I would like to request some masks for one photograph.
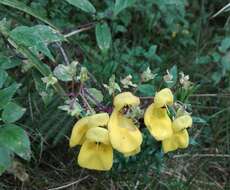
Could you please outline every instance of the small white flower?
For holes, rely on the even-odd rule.
[[[57,79],[57,78],[51,75],[47,76],[49,77],[44,77],[40,79],[46,84],[46,88],[48,88],[50,86],[55,84],[55,82],[56,84],[58,80]]]
[[[141,80],[144,82],[148,82],[150,80],[154,79],[156,76],[156,74],[153,74],[150,68],[148,67],[141,75]]]
[[[189,75],[186,75],[182,72],[178,73],[180,74],[180,81],[179,79],[181,86],[182,84],[183,88],[187,89],[187,88],[193,83],[189,81],[190,77],[189,79]]]
[[[130,75],[126,76],[123,80],[122,78],[121,82],[124,88],[129,88],[129,86],[134,87],[134,88],[138,86],[137,85],[132,83],[132,77],[133,76]]]
[[[163,78],[166,83],[170,83],[173,82],[173,76],[174,75],[170,74],[169,70],[166,71],[167,74],[163,76]]]

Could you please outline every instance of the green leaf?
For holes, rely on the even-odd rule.
[[[93,103],[95,104],[100,103],[103,101],[103,95],[101,91],[94,88],[91,88],[87,89],[89,93],[93,98],[92,98],[89,96],[88,95],[89,98],[92,102]],[[94,98],[97,102],[96,102],[92,99]]]
[[[16,0],[1,0],[0,3],[1,4],[17,9],[26,13],[34,17],[51,26],[54,28],[56,28],[48,19],[38,13],[37,12],[36,10],[32,9],[22,2],[20,2]]]
[[[116,0],[114,10],[114,14],[117,15],[126,8],[132,6],[135,2],[137,0]]]
[[[12,102],[8,103],[4,108],[2,114],[2,120],[6,123],[12,123],[18,120],[22,117],[26,110],[27,109],[23,108],[16,104]]]
[[[11,160],[10,151],[8,149],[1,147],[0,148],[0,175],[8,168],[11,166]]]
[[[109,27],[107,23],[103,23],[103,24],[100,23],[96,25],[96,38],[98,46],[102,51],[104,53],[106,53],[110,47],[112,38],[111,36],[111,32]]]
[[[21,64],[21,63],[20,61],[16,59],[12,59],[5,56],[0,55],[0,69],[6,70],[9,69],[13,68]]]
[[[200,117],[194,116],[192,116],[193,123],[196,124],[207,124],[207,121],[204,119]]]
[[[11,100],[13,96],[16,92],[17,90],[20,86],[20,84],[14,83],[8,87],[1,90],[0,91],[0,109],[1,109]]]
[[[59,80],[64,81],[72,81],[76,76],[77,68],[77,64],[74,62],[70,63],[72,64],[66,65],[60,64],[56,67],[55,68],[53,74],[54,72],[54,74]]]
[[[35,87],[37,91],[41,97],[45,105],[48,105],[53,99],[54,92],[52,88],[46,88],[46,87],[45,83],[41,80],[41,76],[42,77],[35,69],[32,73],[34,84],[35,82]]]
[[[22,158],[26,160],[30,160],[31,152],[30,145],[30,141],[28,137],[28,136],[24,130],[16,125],[11,124],[7,124],[0,127],[0,146],[7,148],[15,153]]]
[[[2,88],[8,76],[8,73],[5,71],[0,69],[0,88]]]
[[[153,96],[153,95],[155,91],[154,86],[149,84],[143,84],[138,86],[138,91],[144,96]]]
[[[226,71],[230,71],[230,52],[228,53],[224,56],[222,57],[221,62],[221,63],[223,67]]]
[[[77,7],[82,10],[89,13],[95,13],[96,11],[95,7],[87,0],[66,0],[67,2],[75,6],[76,7]]]
[[[30,27],[24,26],[20,26],[16,28],[10,32],[10,38],[20,46],[21,45],[28,47],[32,52],[36,55],[40,52],[47,56],[51,59],[54,60],[53,56],[48,48],[48,44],[55,42],[63,41],[64,37],[56,31],[50,27],[45,25],[38,25],[36,26]]]
[[[220,52],[225,53],[226,53],[226,52],[230,47],[230,37],[227,37],[223,39],[219,48],[218,48]]]

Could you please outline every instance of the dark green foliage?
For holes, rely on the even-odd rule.
[[[66,0],[62,1],[48,0],[22,0],[18,1],[0,0],[0,34],[0,105],[1,113],[0,136],[0,175],[9,168],[16,155],[27,160],[30,158],[30,144],[27,133],[30,137],[33,155],[31,162],[25,165],[32,179],[25,187],[31,189],[46,189],[63,185],[86,175],[90,175],[89,180],[83,181],[80,189],[213,189],[229,189],[229,185],[230,123],[230,59],[229,16],[228,7],[213,18],[211,17],[230,2],[226,0],[193,0],[107,0]],[[87,97],[91,107],[100,112],[105,107],[111,109],[112,98],[102,84],[109,84],[110,77],[114,74],[117,82],[123,90],[133,91],[137,95],[148,99],[142,99],[142,108],[151,102],[150,96],[164,87],[170,87],[175,93],[176,100],[183,102],[188,111],[192,112],[194,126],[190,130],[190,148],[165,155],[163,155],[160,143],[155,141],[149,134],[145,127],[141,126],[144,137],[141,153],[131,158],[125,158],[116,152],[113,170],[107,173],[86,172],[75,165],[76,154],[68,150],[68,140],[72,127],[78,118],[72,117],[58,108],[80,91],[80,86],[77,82],[82,66],[86,67],[91,75],[84,85],[94,95]],[[186,91],[180,84],[181,71],[190,76],[190,81],[194,82],[194,86]],[[120,80],[131,74],[132,82],[137,84],[137,88],[123,89]],[[15,180],[5,176],[1,177],[0,188],[17,188],[8,181]],[[153,79],[146,81],[142,81],[142,73],[149,67],[154,75]],[[77,60],[80,64],[76,66],[75,77],[68,73],[69,63]],[[54,74],[60,81],[51,85],[43,81]],[[172,80],[168,82],[163,81],[167,71],[172,76]],[[81,105],[85,110],[87,105]]]

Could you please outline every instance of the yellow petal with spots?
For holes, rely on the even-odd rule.
[[[88,129],[92,127],[103,126],[107,126],[108,121],[109,119],[109,115],[106,113],[101,113],[85,117],[77,121],[72,130],[71,137],[70,136],[69,146],[72,147],[76,146],[77,145],[82,145],[82,144],[85,140],[85,136]]]
[[[124,154],[129,153],[136,150],[141,145],[142,141],[142,135],[138,128],[136,127],[134,123],[131,119],[127,118],[118,111],[115,108],[110,118],[108,125],[110,141],[114,149]]]
[[[162,91],[157,92],[154,98],[154,101],[155,107],[159,108],[164,107],[167,105],[172,105],[173,103],[173,96],[172,92],[169,88],[165,88],[165,89],[160,90]]]
[[[178,149],[179,148],[187,148],[189,144],[189,137],[188,133],[186,129],[183,130],[179,132],[174,133],[171,137],[164,140],[162,142],[163,151],[166,153],[170,151],[173,151]]]
[[[110,145],[106,145],[102,143],[100,144],[87,140],[83,143],[83,144],[80,150],[80,152],[78,158],[78,163],[81,167],[94,170],[106,171],[111,169],[113,162],[113,153],[112,146]]]
[[[177,132],[192,126],[192,120],[191,116],[187,115],[182,115],[184,116],[181,116],[175,119],[173,122],[172,127],[173,125],[173,129],[176,133]]]
[[[114,105],[115,109],[119,110],[128,105],[129,106],[138,106],[140,104],[140,100],[136,95],[135,97],[132,93],[128,92],[124,92],[119,94],[114,98]]]
[[[152,103],[147,109],[144,116],[144,120],[145,124],[149,130],[152,136],[158,141],[160,141],[170,137],[171,136],[173,132],[172,128],[172,124],[171,120],[168,115],[167,112],[166,108],[159,108],[155,106],[155,103]]]
[[[93,142],[97,142],[102,143],[108,145],[110,144],[109,136],[108,134],[108,130],[104,128],[100,127],[93,127],[95,128],[91,128],[87,131],[86,136],[87,140],[89,140]]]

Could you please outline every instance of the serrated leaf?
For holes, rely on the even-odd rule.
[[[54,60],[54,59],[47,45],[53,42],[63,41],[64,37],[56,31],[51,28],[51,27],[44,25],[38,25],[36,26],[30,27],[24,26],[20,26],[14,29],[9,33],[10,37],[16,44],[20,46],[21,45],[25,46],[28,48],[36,55],[40,52],[47,56],[51,59]]]
[[[17,90],[20,86],[19,84],[15,83],[14,83],[8,87],[1,90],[0,91],[0,109],[1,109],[11,100],[13,96],[16,92]]]
[[[95,7],[87,0],[66,0],[67,2],[75,6],[76,7],[77,7],[82,10],[89,13],[95,13],[96,11]]]
[[[107,23],[100,23],[96,25],[96,38],[98,46],[102,51],[102,52],[106,53],[110,47],[112,39],[111,34],[110,28],[109,27]]]
[[[6,123],[12,123],[20,119],[23,115],[25,113],[26,109],[21,107],[15,103],[11,102],[7,104],[4,108],[2,114],[2,120]]]
[[[117,15],[126,8],[132,6],[135,2],[137,0],[116,0],[114,10],[114,14]]]
[[[0,146],[7,148],[15,153],[22,158],[26,160],[30,160],[31,152],[30,145],[30,141],[28,137],[28,136],[24,130],[16,125],[10,124],[5,124],[7,125],[3,125],[0,129]]]
[[[8,76],[8,73],[5,71],[0,69],[0,88],[2,88]]]
[[[10,151],[8,149],[1,147],[0,148],[0,175],[8,168],[11,166],[11,160]]]
[[[101,91],[94,88],[91,88],[87,89],[89,93],[97,102],[95,102],[89,95],[89,97],[92,101],[92,103],[96,104],[97,103],[101,103],[103,100],[103,95]]]

